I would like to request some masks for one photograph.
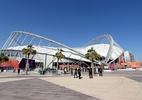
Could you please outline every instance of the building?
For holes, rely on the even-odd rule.
[[[66,57],[59,62],[61,62],[65,64],[80,64],[80,63],[86,66],[88,66],[90,62],[91,61],[85,58],[85,54],[86,54],[89,48],[90,50],[92,46],[96,51],[96,52],[102,56],[103,56],[106,58],[102,61],[96,60],[95,62],[99,64],[100,63],[110,64],[111,63],[117,60],[118,60],[119,57],[123,55],[125,56],[124,58],[126,59],[128,55],[122,53],[124,53],[123,47],[122,49],[113,39],[112,36],[106,34],[106,35],[99,36],[93,39],[87,43],[83,46],[79,47],[70,47],[58,42],[42,36],[39,36],[39,35],[27,32],[19,31],[13,31],[3,46],[1,50],[1,52],[2,52],[7,55],[10,59],[14,60],[18,60],[20,62],[22,58],[25,58],[25,55],[22,54],[22,49],[26,47],[30,44],[32,44],[37,53],[33,58],[31,55],[31,59],[35,60],[36,64],[39,65],[39,64],[46,68],[47,67],[52,67],[56,66],[57,59],[54,56],[57,51],[59,48],[63,50],[63,52],[62,52],[65,56]]]

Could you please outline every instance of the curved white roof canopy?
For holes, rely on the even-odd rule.
[[[38,35],[27,32],[19,31],[15,31],[14,33],[13,31],[2,48],[2,50],[17,50],[17,52],[20,51],[27,46],[27,45],[32,44],[37,51],[37,53],[41,53],[50,55],[54,55],[57,51],[58,48],[61,48],[63,50],[63,54],[67,57],[74,59],[82,60],[85,61],[89,61],[89,60],[85,58],[85,54],[86,54],[88,49],[91,49],[92,46],[96,51],[96,52],[100,54],[100,55],[105,57],[105,60],[106,64],[109,59],[110,59],[114,60],[118,58],[124,51],[113,39],[110,35],[103,35],[93,39],[84,46],[76,48],[72,48],[70,47],[55,41]],[[16,57],[16,54],[15,55]]]

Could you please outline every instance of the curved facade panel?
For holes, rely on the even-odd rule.
[[[124,51],[113,39],[110,35],[103,35],[93,39],[85,45],[77,48],[73,48],[65,45],[61,43],[55,41],[38,35],[27,32],[17,31],[14,32],[13,31],[2,48],[2,51],[12,59],[21,60],[22,56],[23,58],[24,56],[21,52],[21,50],[27,46],[27,45],[32,44],[34,48],[37,52],[33,59],[34,59],[38,62],[43,62],[45,67],[52,66],[51,62],[57,61],[56,60],[54,57],[55,54],[60,47],[63,51],[63,53],[65,56],[66,58],[62,61],[71,62],[75,60],[78,61],[90,62],[89,60],[85,58],[85,54],[86,54],[89,48],[90,50],[92,46],[96,51],[96,52],[105,57],[104,63],[108,63],[109,60],[113,61],[119,57]],[[95,61],[99,63],[101,61]]]

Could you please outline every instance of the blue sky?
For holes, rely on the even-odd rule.
[[[134,55],[136,60],[142,60],[142,47],[141,43],[142,39],[142,0],[0,0],[0,48],[1,48],[12,31],[27,31],[33,33],[52,39],[56,41],[64,44],[71,47],[77,47],[82,46],[89,41],[94,38],[101,35],[106,34],[110,34],[119,45],[126,50],[131,51]]]

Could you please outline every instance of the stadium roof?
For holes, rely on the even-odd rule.
[[[104,62],[106,62],[106,64],[109,60],[110,59],[114,60],[118,58],[124,52],[123,48],[120,47],[113,39],[110,35],[103,35],[95,38],[88,42],[86,45],[78,47],[79,48],[74,48],[67,46],[63,44],[47,38],[42,36],[37,35],[32,33],[20,31],[15,31],[11,33],[11,34],[5,43],[2,48],[3,51],[14,50],[20,51],[28,45],[31,44],[33,45],[35,50],[37,50],[37,53],[45,54],[54,56],[57,51],[57,49],[61,48],[63,50],[63,54],[67,57],[71,58],[72,59],[76,59],[80,60],[80,59],[85,61],[89,61],[89,60],[85,58],[85,55],[89,49],[91,49],[92,46],[96,51],[96,52],[102,56],[106,57],[105,58]],[[15,55],[16,57],[16,54]]]

